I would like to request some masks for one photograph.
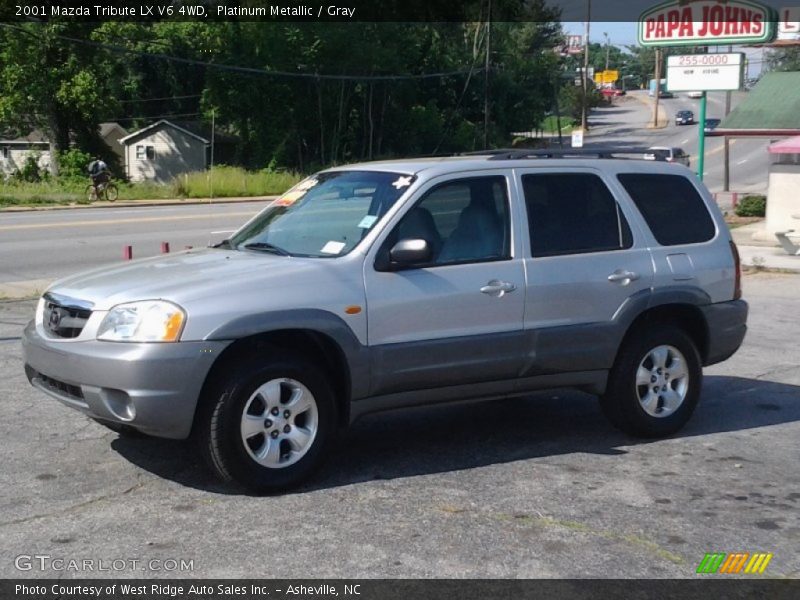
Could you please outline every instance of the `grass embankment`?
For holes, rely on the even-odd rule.
[[[288,172],[250,171],[241,168],[220,166],[208,172],[197,172],[181,176],[169,184],[115,182],[119,188],[119,201],[134,200],[200,198],[217,197],[259,196],[281,194],[301,179],[301,174]],[[39,206],[91,204],[84,194],[90,179],[56,179],[32,183],[13,180],[5,181],[0,180],[0,207],[17,206]]]
[[[539,128],[545,133],[558,135],[558,119],[553,115],[546,116]],[[562,116],[560,120],[561,122],[561,129],[562,135],[570,134],[575,124],[575,121],[569,117]]]
[[[173,184],[175,196],[183,198],[236,197],[274,195],[283,193],[300,180],[302,176],[293,172],[249,171],[236,167],[227,167],[215,167],[212,171],[191,173],[177,177]]]

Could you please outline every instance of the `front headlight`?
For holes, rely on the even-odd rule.
[[[185,313],[179,306],[166,301],[154,300],[128,303],[118,305],[112,308],[100,324],[97,335],[97,340],[125,342],[173,342],[178,341],[185,321]]]

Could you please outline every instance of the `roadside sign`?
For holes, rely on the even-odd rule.
[[[570,35],[566,37],[567,45],[567,54],[579,54],[583,52],[583,36],[579,35]]]
[[[774,22],[776,18],[772,9],[752,0],[695,0],[691,2],[680,0],[669,0],[642,13],[638,25],[638,41],[642,46],[708,45],[754,43],[765,43],[773,40],[775,36]]]
[[[666,89],[671,92],[680,91],[715,91],[738,90],[742,85],[745,61],[743,53],[730,53],[728,54],[704,54],[669,56],[667,60],[667,80]]]
[[[606,84],[612,84],[616,82],[619,78],[619,72],[616,70],[608,70],[595,73],[594,78],[595,83],[599,85]]]
[[[777,39],[782,40],[800,40],[800,7],[788,7],[779,9],[778,32]]]
[[[571,138],[571,146],[574,148],[579,148],[583,147],[583,139],[584,133],[582,129],[576,129],[572,131]]]

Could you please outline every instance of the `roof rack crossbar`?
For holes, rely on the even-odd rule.
[[[488,156],[490,160],[516,160],[534,158],[599,158],[604,159],[623,158],[627,155],[638,155],[634,157],[640,159],[645,154],[653,154],[653,150],[643,147],[596,147],[592,148],[567,148],[545,149],[496,149],[464,153],[460,155],[465,156]]]

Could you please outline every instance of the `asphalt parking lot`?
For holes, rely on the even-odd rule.
[[[34,301],[0,302],[0,438],[3,444],[0,482],[0,577],[84,577],[88,576],[297,577],[696,577],[695,570],[706,552],[773,552],[766,576],[800,577],[800,318],[800,275],[758,273],[745,276],[745,296],[751,303],[750,331],[741,351],[727,362],[707,369],[701,404],[686,429],[670,439],[643,443],[619,434],[603,419],[594,397],[574,392],[540,394],[531,398],[422,409],[367,417],[358,423],[332,456],[323,472],[303,490],[277,497],[252,497],[237,488],[221,486],[209,475],[188,443],[122,438],[32,389],[25,380],[18,337],[34,308]],[[93,560],[95,571],[52,570],[53,560]],[[135,568],[97,572],[115,560],[140,561]],[[192,571],[166,570],[173,560],[192,561]],[[48,560],[19,558],[48,555]]]

